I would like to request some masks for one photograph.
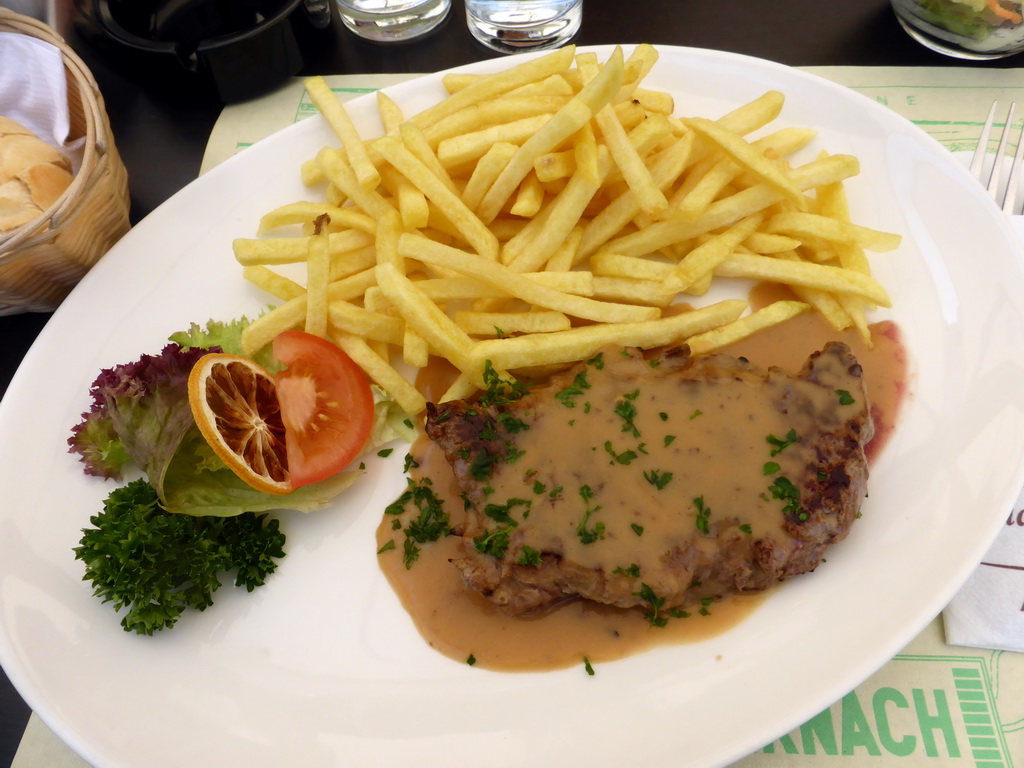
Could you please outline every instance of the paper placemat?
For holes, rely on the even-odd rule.
[[[945,642],[941,618],[936,619],[903,651],[849,694],[793,731],[736,764],[732,768],[828,768],[832,766],[879,768],[929,766],[940,768],[1013,768],[1024,753],[1024,654],[949,646]],[[974,150],[985,114],[992,101],[1024,101],[1024,69],[965,68],[811,67],[804,69],[865,94],[916,123],[952,151]],[[260,100],[226,107],[212,132],[201,167],[203,173],[266,136],[316,112],[298,77]],[[89,768],[33,714],[11,768]],[[344,101],[416,75],[343,75],[325,78]],[[1009,526],[1024,518],[1022,510],[1007,510]]]

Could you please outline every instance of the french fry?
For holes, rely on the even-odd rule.
[[[412,182],[432,202],[437,205],[462,236],[477,252],[486,257],[496,259],[498,255],[498,244],[497,239],[455,193],[454,193],[416,157],[396,139],[387,136],[378,145],[383,156]]]
[[[412,117],[411,121],[424,130],[441,119],[464,108],[502,95],[528,84],[544,80],[550,76],[563,72],[572,64],[575,54],[575,46],[568,45],[549,54],[524,62],[502,72],[478,77],[446,99]]]
[[[402,233],[402,219],[395,211],[389,211],[379,221],[375,244],[376,264],[390,263],[402,274],[406,274],[405,259],[398,254],[398,241]]]
[[[441,403],[468,398],[474,394],[479,388],[466,373],[460,373],[445,392],[439,399]]]
[[[595,113],[596,122],[600,129],[612,158],[639,202],[641,210],[648,215],[653,217],[658,215],[668,207],[668,200],[655,183],[649,170],[634,147],[616,113],[610,105],[606,105]],[[597,63],[586,60],[581,56],[579,65],[589,83],[596,75]]]
[[[544,127],[551,119],[552,114],[540,114],[497,125],[490,126],[471,133],[460,134],[441,141],[437,149],[439,162],[446,168],[454,168],[476,160],[484,155],[494,143],[504,142],[519,146]]]
[[[665,281],[675,273],[677,266],[669,262],[652,259],[621,255],[608,252],[602,252],[595,255],[590,261],[591,267],[596,275],[610,277],[622,277],[653,281]]]
[[[597,75],[576,95],[523,144],[483,198],[478,211],[481,218],[486,224],[493,220],[518,185],[532,168],[535,161],[538,157],[557,148],[559,144],[578,131],[598,111],[610,101],[622,83],[623,75],[622,50],[618,46]]]
[[[679,241],[689,239],[724,226],[761,211],[784,199],[784,195],[766,182],[713,202],[695,222],[688,222],[675,218],[655,222],[642,231],[614,239],[605,245],[605,249],[619,254],[642,256]],[[851,177],[859,171],[857,159],[847,155],[834,155],[829,157],[813,161],[792,170],[790,177],[799,189],[807,189]]]
[[[372,192],[380,183],[380,176],[370,157],[366,147],[346,110],[322,77],[316,76],[305,80],[305,87],[312,101],[339,138],[360,187],[365,192]]]
[[[707,331],[690,336],[686,342],[693,355],[707,354],[751,335],[759,330],[778,324],[810,309],[809,305],[802,302],[790,301],[777,301],[746,316]]]
[[[404,342],[405,327],[402,320],[377,312],[372,312],[346,301],[336,300],[329,303],[328,312],[330,326],[333,330],[346,332],[368,340],[378,341],[398,346]]]
[[[780,114],[785,101],[784,95],[777,91],[768,91],[761,96],[736,108],[715,121],[721,129],[740,135],[746,135],[776,119]]]
[[[416,368],[424,368],[428,365],[429,359],[429,348],[424,338],[407,325],[405,329],[402,344],[403,359],[406,364]]]
[[[416,287],[427,297],[436,302],[482,298],[507,298],[511,296],[509,292],[499,287],[471,277],[459,276],[421,280],[416,283]],[[568,271],[566,272],[549,272],[527,273],[523,277],[559,291],[580,296],[592,296],[594,292],[593,285],[593,274],[585,271]]]
[[[549,153],[541,156],[535,161],[533,171],[537,179],[544,182],[570,177],[576,168],[576,159],[571,151]]]
[[[689,252],[679,264],[673,273],[665,280],[664,287],[674,292],[684,291],[703,277],[711,274],[714,269],[731,255],[737,246],[749,237],[763,221],[763,215],[754,214],[719,234],[709,239]]]
[[[386,134],[393,134],[397,132],[404,119],[401,108],[382,90],[376,90],[375,96],[382,125]]]
[[[256,286],[279,299],[286,301],[305,294],[305,289],[302,285],[269,269],[264,266],[258,265],[243,268],[243,277]]]
[[[306,332],[326,339],[327,330],[327,292],[331,274],[331,256],[329,248],[329,233],[327,229],[329,217],[323,213],[314,223],[316,230],[314,234],[309,240],[309,250],[306,262],[306,294],[307,300],[305,326]]]
[[[471,105],[449,116],[426,128],[423,132],[432,147],[437,148],[442,141],[458,136],[469,135],[495,126],[509,124],[523,119],[554,114],[567,101],[567,97],[516,97],[507,95],[494,100]]]
[[[758,152],[740,136],[724,129],[713,121],[702,118],[690,118],[684,123],[699,134],[711,140],[737,163],[752,173],[765,183],[781,192],[785,198],[791,201],[801,208],[805,207],[806,203],[802,190],[774,163]]]
[[[568,330],[572,327],[569,318],[561,312],[546,311],[524,312],[487,312],[459,311],[454,314],[454,322],[468,334],[476,336],[490,336],[503,337],[507,335],[523,333],[533,334]]]
[[[487,359],[496,368],[511,370],[542,365],[569,363],[591,357],[604,347],[613,344],[651,348],[680,342],[694,335],[737,319],[747,306],[744,300],[727,300],[710,306],[654,320],[631,323],[606,323],[578,327],[562,332],[481,341],[476,344],[471,353],[481,367]]]
[[[379,264],[376,269],[377,282],[381,289],[396,307],[409,327],[425,340],[431,350],[447,359],[463,372],[468,374],[477,386],[482,386],[482,362],[478,367],[471,358],[472,341],[468,335],[462,330],[406,277],[391,264]]]
[[[842,331],[851,325],[852,321],[850,314],[846,311],[840,298],[844,297],[854,302],[859,301],[853,297],[842,294],[836,294],[797,285],[790,285],[789,288],[799,300],[808,304],[835,330]],[[801,255],[795,250],[775,254],[776,258],[792,261],[801,261]]]
[[[396,200],[401,220],[404,226],[410,229],[421,229],[429,225],[429,206],[425,195],[406,178],[393,167],[385,165],[381,170],[382,182],[386,188],[393,191],[393,196]]]
[[[602,181],[599,165],[597,143],[593,128],[588,122],[579,130],[573,145],[573,155],[574,165],[584,180],[591,184],[600,185]]]
[[[600,211],[586,226],[578,251],[581,258],[592,254],[620,230],[640,212],[640,202],[632,190],[626,189]],[[652,176],[659,188],[663,189],[675,182],[688,163],[693,147],[693,132],[688,132],[656,158],[652,164]]]
[[[576,255],[582,238],[583,230],[582,225],[577,225],[563,241],[552,255],[545,267],[546,271],[551,273],[564,272],[570,271],[576,260]]]
[[[510,210],[512,215],[528,218],[535,217],[542,206],[545,195],[544,187],[534,172],[530,173],[522,182],[518,191],[515,201]],[[532,221],[512,239],[523,236],[523,232],[531,225]]]
[[[432,147],[428,142],[421,129],[407,121],[400,126],[399,132],[402,142],[412,155],[431,171],[453,194],[458,194],[458,190],[444,166],[439,160]]]
[[[636,278],[632,276],[621,277],[595,276],[594,281],[594,298],[607,301],[615,301],[657,307],[663,309],[669,306],[675,296],[675,292],[666,288],[663,282]]]
[[[636,88],[633,92],[632,99],[638,103],[646,112],[667,115],[671,115],[675,108],[674,100],[671,94],[660,91],[653,91],[642,88]]]
[[[535,305],[563,312],[574,317],[604,322],[630,322],[653,319],[661,314],[656,307],[645,307],[596,301],[588,298],[565,293],[541,284],[483,257],[429,241],[425,238],[406,234],[399,240],[399,254],[433,265],[437,264],[476,278],[507,291],[516,297]]]
[[[816,189],[816,201],[819,213],[848,223],[851,219],[845,189],[842,181],[831,184],[824,185]],[[852,270],[870,275],[870,266],[863,249],[856,245],[844,243],[835,243],[835,249],[841,266],[845,269]],[[839,295],[837,299],[862,337],[871,346],[872,342],[865,314],[865,303],[847,295]]]
[[[581,218],[585,209],[599,189],[599,185],[592,184],[586,171],[581,170],[573,175],[566,187],[551,203],[542,218],[536,218],[503,246],[501,256],[504,263],[517,272],[537,271],[543,267],[569,235]],[[611,159],[608,151],[601,146],[598,164],[598,175],[601,179],[611,169]]]
[[[348,159],[336,150],[329,147],[323,147],[317,155],[316,160],[326,178],[363,211],[376,218],[380,217],[389,208],[393,207],[379,193],[376,189],[368,190],[363,188]]]
[[[809,236],[860,247],[868,250],[881,252],[894,250],[899,247],[901,240],[899,235],[874,230],[832,217],[806,212],[788,212],[775,215],[767,222],[766,229],[767,233],[785,234],[798,238]]]
[[[309,202],[303,201],[280,206],[261,217],[256,236],[261,237],[277,229],[289,226],[311,222],[321,215],[326,214],[330,217],[331,229],[335,231],[342,229],[355,229],[372,235],[375,229],[375,221],[371,216],[352,209],[335,206],[322,202]]]
[[[310,187],[326,182],[326,178],[318,164],[312,159],[303,162],[300,169],[300,177],[302,182],[305,186]]]
[[[304,291],[301,295],[287,301],[269,312],[258,317],[242,330],[241,341],[244,354],[251,355],[261,349],[283,331],[301,327],[305,321],[307,306],[307,298]]]
[[[261,265],[278,265],[304,262],[308,256],[310,236],[303,237],[252,239],[238,239],[234,241],[233,248],[236,259],[242,266]],[[345,253],[358,250],[373,243],[373,236],[357,230],[347,230],[342,232],[331,232],[328,236],[328,249],[333,254]]]
[[[462,193],[462,200],[470,210],[476,210],[483,196],[508,162],[515,153],[517,149],[515,145],[507,142],[499,142],[492,145],[475,166],[471,175]],[[494,233],[496,228],[492,225],[491,229]]]
[[[361,272],[375,264],[377,260],[375,246],[372,244],[358,249],[345,251],[338,253],[331,252],[329,280],[333,283]]]
[[[413,416],[422,412],[426,406],[425,399],[414,386],[407,381],[391,364],[379,355],[362,338],[343,332],[332,333],[332,338],[349,357],[366,372],[367,376],[385,391],[392,396],[406,414]]]
[[[833,266],[800,261],[792,261],[757,255],[735,253],[715,267],[715,274],[724,277],[739,277],[770,281],[791,285],[796,285],[833,293],[848,294],[877,305],[887,307],[891,306],[891,301],[885,289],[870,276]]]
[[[775,254],[793,250],[800,246],[800,241],[790,237],[758,231],[751,234],[747,239],[743,241],[743,245],[753,253],[766,254]]]

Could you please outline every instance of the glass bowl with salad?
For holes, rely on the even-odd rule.
[[[900,23],[912,37],[933,50],[958,58],[981,60],[1000,58],[1024,51],[1024,2],[1012,0],[892,0],[892,6]]]

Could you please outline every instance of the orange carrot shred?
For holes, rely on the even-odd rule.
[[[1000,5],[999,0],[987,0],[987,4],[989,8],[993,13],[1002,18],[1010,21],[1015,24],[1021,23],[1022,19],[1022,15],[1018,13],[1005,8]]]

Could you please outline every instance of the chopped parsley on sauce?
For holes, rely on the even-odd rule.
[[[593,492],[589,485],[585,485],[580,488],[579,494],[585,504],[585,510],[584,515],[577,527],[576,531],[580,541],[584,544],[591,544],[599,540],[604,538],[605,526],[604,522],[599,522],[592,528],[587,528],[587,524],[591,516],[601,509],[600,505],[592,506]]]
[[[772,498],[781,500],[785,502],[783,509],[784,513],[796,515],[800,521],[806,520],[808,516],[806,512],[803,512],[800,503],[800,494],[799,490],[793,482],[784,476],[779,476],[775,480],[769,487]]]
[[[645,583],[641,583],[641,587],[639,591],[632,594],[639,597],[643,600],[650,606],[644,615],[652,626],[659,627],[663,627],[667,625],[668,617],[662,616],[661,612],[665,604],[665,597],[659,597],[649,585]]]
[[[541,563],[541,552],[525,544],[521,549],[517,561],[518,564],[526,566],[539,566]]]
[[[664,472],[657,470],[644,471],[644,478],[659,491],[664,489],[668,483],[672,480],[673,474],[672,472]]]
[[[838,398],[839,405],[850,405],[855,403],[856,401],[848,390],[838,389],[834,391]]]
[[[698,530],[705,534],[709,534],[709,520],[711,512],[710,508],[705,506],[704,497],[702,495],[693,499],[693,503],[696,509],[697,513],[695,520],[695,524]]]
[[[591,388],[591,386],[587,378],[587,371],[583,370],[576,374],[574,378],[573,383],[568,386],[556,394],[555,398],[561,402],[566,407],[573,408],[576,404],[574,399],[584,393],[584,391]]]
[[[766,440],[772,447],[770,455],[774,457],[791,445],[797,441],[797,437],[795,429],[790,429],[784,438],[780,438],[772,434],[767,436]]]
[[[634,459],[638,458],[638,454],[632,450],[627,450],[617,454],[610,440],[604,443],[604,450],[611,456],[613,460],[610,464],[616,463],[624,465],[629,465]]]
[[[425,478],[419,482],[408,480],[407,488],[397,500],[385,508],[385,513],[398,516],[410,509],[418,510],[418,515],[407,523],[404,530],[406,536],[403,546],[403,560],[407,569],[419,558],[419,544],[436,541],[450,532],[449,517],[444,510],[442,502],[434,493],[429,479]]]
[[[630,395],[625,395],[625,399],[617,404],[614,411],[623,421],[622,432],[631,432],[634,437],[639,437],[640,433],[635,425],[634,421],[637,415],[637,410],[633,402],[639,392],[638,390]]]

